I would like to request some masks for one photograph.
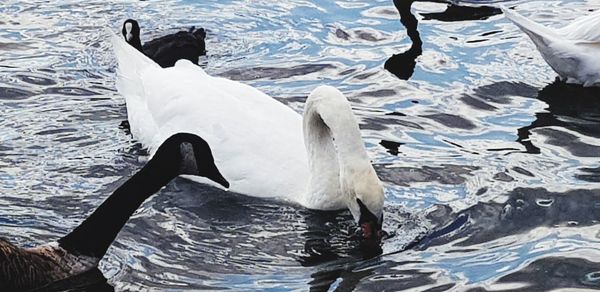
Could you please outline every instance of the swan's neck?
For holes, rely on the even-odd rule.
[[[306,105],[303,120],[304,139],[309,161],[310,174],[309,191],[307,195],[308,206],[316,206],[320,209],[334,209],[345,208],[347,204],[346,192],[348,187],[357,176],[369,171],[372,167],[364,147],[356,119],[352,113],[350,105],[344,97],[325,97],[315,96],[308,99]]]
[[[172,167],[170,164],[160,160],[151,159],[143,168],[120,187],[93,212],[82,224],[77,227],[70,233],[58,241],[60,246],[69,252],[78,255],[93,256],[91,257],[102,258],[108,248],[126,222],[145,200],[178,175],[177,167]]]

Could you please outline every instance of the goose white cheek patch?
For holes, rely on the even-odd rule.
[[[129,23],[129,22],[125,24],[126,33],[126,37],[127,41],[130,41],[132,37],[132,32],[131,34],[132,28],[132,23]]]

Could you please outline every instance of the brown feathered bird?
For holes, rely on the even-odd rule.
[[[84,273],[96,267],[119,232],[129,218],[145,200],[181,173],[206,177],[228,188],[229,184],[223,177],[215,165],[210,147],[203,139],[193,134],[180,133],[172,136],[161,145],[152,159],[138,172],[115,191],[82,223],[70,233],[54,242],[47,243],[33,248],[22,248],[15,246],[4,240],[0,240],[0,291],[23,291],[40,288],[59,280]]]

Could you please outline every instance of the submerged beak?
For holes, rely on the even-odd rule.
[[[363,237],[363,239],[367,240],[371,240],[380,241],[382,237],[383,233],[380,225],[376,222],[365,222],[361,224],[360,225]]]
[[[359,223],[362,233],[363,239],[370,240],[380,241],[383,235],[382,227],[383,215],[381,215],[381,218],[377,218],[364,204],[360,199],[357,199],[360,209],[360,214]]]

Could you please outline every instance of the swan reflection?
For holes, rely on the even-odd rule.
[[[540,148],[534,145],[529,138],[533,129],[555,126],[564,128],[589,137],[600,138],[600,128],[597,126],[600,121],[600,88],[589,87],[589,88],[576,85],[567,84],[560,81],[556,81],[548,85],[538,92],[538,99],[548,104],[544,112],[535,113],[536,119],[529,125],[518,129],[518,142],[525,146],[527,153],[536,154],[540,154]]]

